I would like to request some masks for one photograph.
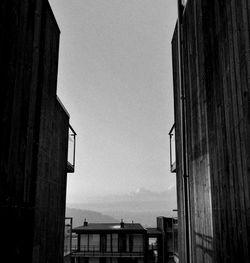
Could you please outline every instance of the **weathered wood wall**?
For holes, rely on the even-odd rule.
[[[24,261],[31,262],[32,258],[32,244],[34,220],[34,203],[36,176],[36,158],[37,146],[33,143],[38,141],[39,129],[39,120],[36,119],[39,109],[38,103],[40,99],[40,95],[38,90],[39,52],[40,30],[40,19],[39,15],[42,11],[42,1],[28,1],[2,0],[0,6],[0,47],[1,81],[0,114],[1,127],[0,132],[0,147],[1,161],[0,165],[1,173],[0,177],[1,213],[1,219],[4,226],[3,243],[2,249],[10,262]],[[37,10],[37,16],[34,14]],[[9,230],[6,233],[5,228]]]
[[[66,193],[67,156],[68,142],[69,117],[57,100],[56,94],[58,61],[59,41],[60,31],[50,8],[47,4],[43,14],[41,45],[41,63],[40,80],[39,84],[42,91],[39,133],[37,177],[37,185],[35,207],[35,227],[34,244],[33,261],[41,263],[50,262],[56,263],[63,262],[64,232]]]
[[[0,6],[0,53],[1,77],[0,120],[1,125],[0,134],[0,190],[1,222],[4,229],[1,234],[4,243],[1,249],[8,258],[8,262],[62,262],[63,248],[64,221],[66,186],[68,130],[69,118],[56,99],[56,86],[59,40],[59,30],[47,0],[2,0]]]
[[[250,42],[250,2],[246,0],[232,0],[228,1],[210,0],[197,1],[188,1],[183,17],[183,58],[184,84],[186,95],[187,148],[188,154],[191,221],[191,233],[193,262],[249,262],[250,240],[250,120]],[[185,262],[185,228],[184,223],[183,186],[181,160],[181,127],[180,96],[178,76],[178,58],[177,33],[175,29],[172,43],[173,54],[174,89],[177,154],[177,181],[179,220],[179,249],[181,262]]]
[[[182,147],[181,140],[182,136],[181,127],[181,99],[180,101],[181,96],[180,92],[179,75],[178,49],[178,39],[177,26],[176,26],[173,37],[172,42],[173,72],[174,94],[174,101],[175,123],[175,133],[176,143],[175,141],[176,149],[176,177],[177,197],[178,219],[178,238],[179,236],[178,243],[178,255],[181,260],[186,258],[185,236],[185,230],[186,232],[185,223],[185,215],[184,201],[183,197],[184,193],[184,189],[182,173]],[[185,262],[184,260],[179,262]]]

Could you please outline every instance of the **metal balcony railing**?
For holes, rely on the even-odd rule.
[[[176,171],[176,153],[175,149],[176,151],[175,134],[175,123],[170,130],[169,134],[170,142],[170,171],[173,173],[177,172]]]
[[[68,143],[68,153],[67,168],[67,172],[69,173],[73,173],[75,170],[75,157],[76,139],[76,133],[72,127],[73,126],[69,125]]]
[[[80,250],[79,247],[72,248],[72,251],[71,256],[74,257],[144,257],[144,253],[143,248],[139,247],[138,248],[134,247],[133,246],[133,251],[118,251],[118,248],[113,248],[113,251],[107,251],[107,249],[106,248],[102,250],[99,246],[80,246]]]

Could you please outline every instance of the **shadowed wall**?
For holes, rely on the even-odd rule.
[[[59,40],[60,31],[47,1],[37,0],[7,0],[0,3],[0,53],[1,77],[0,116],[1,127],[0,132],[0,169],[1,173],[0,186],[1,222],[4,226],[3,235],[4,244],[1,248],[8,257],[10,262],[20,261],[27,262],[62,262],[66,187],[67,165],[68,133],[69,117],[56,98],[57,72]]]
[[[192,262],[249,262],[250,240],[250,181],[249,177],[250,165],[250,111],[249,107],[250,69],[249,28],[250,24],[250,4],[248,0],[212,1],[197,1],[188,1],[183,14],[182,25],[183,42],[182,46],[183,54],[182,59],[183,79],[186,103],[185,110],[188,167],[190,198],[191,242]],[[172,42],[175,112],[176,134],[178,208],[179,224],[179,250],[180,262],[185,262],[186,255],[185,238],[185,219],[184,215],[182,166],[181,105],[178,74],[178,50],[177,27]]]

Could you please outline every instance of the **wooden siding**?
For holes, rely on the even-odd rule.
[[[179,77],[178,78],[179,73],[178,50],[178,43],[177,24],[176,26],[172,41],[172,46],[173,68],[173,72],[174,94],[174,101],[175,123],[175,133],[176,143],[175,141],[176,149],[176,178],[177,196],[178,218],[178,232],[182,234],[178,240],[178,249],[179,247],[178,255],[180,259],[184,259],[186,256],[186,252],[185,243],[183,239],[185,239],[185,226],[184,201],[183,197],[184,193],[184,189],[182,173],[182,153],[181,155],[182,150],[181,137],[182,139],[181,130],[181,102],[180,98],[181,96],[180,92]]]
[[[188,1],[183,17],[183,57],[184,83],[186,98],[187,145],[190,198],[191,222],[192,262],[249,262],[250,240],[250,174],[250,97],[249,93],[250,85],[250,27],[250,2],[246,0],[214,1],[205,0]],[[180,262],[185,262],[185,235],[182,170],[181,163],[181,106],[178,76],[178,60],[177,31],[176,27],[172,42],[175,113],[176,132],[177,180],[179,229],[179,250]]]
[[[64,224],[66,196],[67,160],[69,117],[58,101],[56,96],[58,63],[59,41],[60,32],[50,7],[47,3],[44,8],[43,15],[40,47],[41,51],[39,83],[41,92],[41,99],[39,131],[38,148],[37,179],[36,183],[37,187],[35,201],[35,225],[33,251],[33,261],[41,263],[49,262],[58,263],[63,261]]]
[[[0,173],[0,192],[1,222],[5,229],[2,234],[4,242],[2,249],[7,256],[9,262],[62,262],[63,250],[64,219],[66,188],[66,175],[69,117],[57,101],[56,96],[57,67],[58,59],[59,37],[60,32],[47,0],[2,0],[0,6],[0,54],[1,76],[0,117],[1,126],[0,133]]]
[[[3,245],[2,250],[8,257],[8,261],[13,262],[21,261],[26,262],[31,262],[32,258],[32,245],[34,218],[34,201],[36,177],[36,144],[39,132],[37,116],[39,107],[40,94],[38,90],[38,77],[40,53],[39,54],[40,31],[40,18],[38,14],[41,14],[42,6],[42,1],[30,1],[26,0],[22,1],[2,0],[0,6],[0,48],[1,80],[0,113],[1,128],[0,131],[0,151],[1,157],[0,170],[1,168],[0,185],[2,225],[9,231],[3,234]]]

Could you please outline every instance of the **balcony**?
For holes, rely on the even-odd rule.
[[[98,257],[96,258],[103,257],[111,257],[118,258],[116,257],[123,258],[127,258],[131,257],[136,258],[143,258],[144,256],[144,251],[140,248],[136,249],[132,252],[126,252],[112,251],[106,252],[108,251],[100,251],[100,249],[96,247],[88,248],[84,246],[81,246],[80,250],[78,249],[74,249],[73,247],[71,255],[73,257]]]
[[[175,123],[170,130],[169,134],[170,142],[170,171],[173,173],[177,172],[176,171],[176,150],[175,152],[176,147],[176,143],[175,139],[176,141],[175,134]]]
[[[69,125],[68,143],[68,153],[67,168],[67,172],[70,173],[74,173],[75,169],[75,156],[76,138],[76,133],[72,127],[73,126]]]

